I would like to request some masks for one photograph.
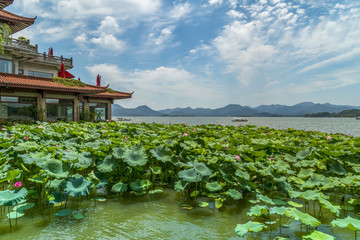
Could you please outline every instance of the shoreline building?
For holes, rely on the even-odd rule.
[[[38,45],[32,45],[29,40],[22,37],[14,39],[9,36],[1,43],[4,52],[0,56],[0,120],[17,120],[32,121],[36,120],[47,121],[52,121],[111,120],[111,104],[115,103],[113,100],[131,98],[133,93],[128,93],[110,89],[109,86],[101,86],[100,79],[99,75],[95,86],[73,79],[75,77],[66,70],[73,68],[73,59],[60,56],[54,56],[52,48],[50,48],[48,53],[38,53]],[[13,3],[14,0],[0,0],[0,26],[6,24],[11,30],[12,34],[18,32],[34,23],[36,18],[29,18],[16,15],[5,10],[3,8]]]

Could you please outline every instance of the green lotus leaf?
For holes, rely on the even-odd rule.
[[[271,199],[268,197],[261,194],[258,194],[256,195],[257,199],[258,199],[262,201],[267,204],[275,205],[275,202]]]
[[[292,206],[298,208],[304,207],[303,206],[303,205],[292,201],[288,201],[287,203]]]
[[[24,216],[25,213],[16,211],[14,211],[7,214],[7,216],[8,218],[13,219],[19,218],[23,216]]]
[[[174,188],[175,190],[179,192],[182,191],[184,191],[186,187],[188,184],[188,182],[180,180],[176,182],[175,181]]]
[[[0,191],[0,205],[11,206],[12,206],[22,201],[27,196],[28,192],[26,188],[22,188],[22,189],[18,191],[14,190],[12,191],[8,189],[3,191]]]
[[[311,155],[312,152],[308,149],[304,149],[300,151],[296,154],[296,156],[297,158],[302,160],[306,158],[306,157]]]
[[[62,192],[56,191],[58,192],[52,192],[51,194],[52,198],[50,200],[49,198],[49,203],[55,206],[60,205],[58,206],[62,205],[62,203],[66,200],[67,194],[66,194]]]
[[[150,167],[151,170],[153,174],[157,175],[161,174],[161,167]]]
[[[222,188],[221,184],[219,182],[215,181],[216,182],[206,182],[206,189],[210,191],[211,192],[216,192],[221,190]]]
[[[349,204],[354,205],[360,205],[360,199],[349,199],[348,202]]]
[[[124,153],[125,152],[121,146],[114,148],[113,149],[112,155],[117,159],[121,159]]]
[[[173,155],[171,151],[167,146],[163,145],[160,145],[155,148],[156,149],[151,149],[150,152],[154,158],[155,157],[158,161],[160,161],[164,163],[172,160],[172,155]]]
[[[200,193],[200,191],[193,191],[190,193],[190,197],[194,197],[193,198],[197,197]]]
[[[116,192],[126,192],[128,188],[127,189],[127,184],[123,183],[121,181],[119,182],[112,186],[112,187],[111,191]]]
[[[349,216],[347,218],[343,219],[334,219],[331,223],[332,226],[337,226],[343,228],[347,228],[353,231],[360,231],[360,220],[358,219],[353,218]]]
[[[135,181],[130,183],[130,187],[133,191],[137,192],[141,192],[145,190],[144,189],[141,183],[141,180],[137,179]]]
[[[147,162],[147,156],[145,152],[142,149],[138,150],[140,149],[133,147],[131,149],[127,149],[124,154],[123,156],[124,160],[128,165],[133,167],[138,166],[144,166]],[[137,149],[137,151],[133,151],[136,149]]]
[[[263,205],[264,206],[258,205],[254,205],[256,206],[251,207],[248,212],[247,215],[249,216],[253,216],[253,215],[258,217],[264,214],[268,213],[268,207]]]
[[[281,207],[271,207],[270,210],[270,214],[274,214],[283,215],[285,214],[285,210],[286,211],[289,209],[283,206]]]
[[[107,199],[103,197],[94,197],[96,198],[92,198],[91,200],[99,202],[106,202]]]
[[[18,169],[13,169],[15,170],[10,170],[6,172],[5,172],[3,177],[2,178],[0,174],[0,183],[3,182],[7,181],[11,181],[17,178],[18,176],[22,171]]]
[[[82,177],[80,178],[72,178],[68,180],[67,181],[64,190],[69,193],[69,195],[73,197],[86,196],[89,194],[89,189],[92,184],[93,183],[89,181]]]
[[[340,206],[334,206],[332,203],[325,199],[321,198],[318,199],[320,205],[324,208],[328,209],[337,216],[341,215],[340,214],[340,208],[341,210]]]
[[[153,189],[155,190],[151,190],[150,189],[149,194],[158,194],[163,193],[163,189]]]
[[[246,233],[251,232],[259,232],[263,230],[264,226],[264,224],[257,222],[248,221],[246,224],[237,224],[237,226],[235,228],[235,232],[238,236],[243,237]]]
[[[300,211],[295,208],[289,208],[285,213],[286,216],[294,219],[299,221],[303,224],[313,226],[311,227],[315,227],[321,224],[321,222],[315,218],[308,214]]]
[[[202,208],[210,206],[209,205],[209,203],[207,202],[200,202],[199,205],[199,207],[203,207]]]
[[[302,237],[303,239],[308,240],[335,240],[335,237],[332,236],[328,234],[315,230],[316,231],[314,231],[310,234]]]
[[[64,209],[59,211],[54,215],[57,216],[62,217],[67,216],[72,213],[72,210],[68,209]]]
[[[47,179],[47,176],[38,175],[34,175],[32,178],[28,178],[29,181],[39,183],[46,183]]]
[[[220,209],[223,205],[223,203],[225,199],[223,198],[216,198],[215,201],[215,208]]]
[[[117,160],[116,159],[111,156],[113,155],[107,155],[102,161],[101,160],[97,166],[97,168],[100,172],[104,173],[108,173],[113,171],[115,168],[117,164]]]
[[[189,169],[183,170],[178,173],[179,178],[180,178],[185,181],[190,182],[198,182],[202,180],[201,176],[197,174],[197,171],[193,168]]]
[[[335,163],[329,165],[331,172],[332,172],[338,175],[345,175],[349,174],[347,172],[340,163],[339,161],[335,161]]]
[[[33,141],[27,141],[25,142],[20,143],[16,146],[20,149],[18,150],[36,150],[41,148],[42,147],[35,142]]]
[[[309,177],[314,173],[314,169],[310,168],[306,169],[301,169],[299,173],[296,175],[300,178],[305,179]]]
[[[48,174],[57,178],[64,178],[68,177],[70,168],[68,165],[56,159],[50,159],[45,161],[44,161],[42,165],[43,168]]]
[[[297,158],[288,154],[285,154],[284,156],[284,160],[291,163],[296,163],[297,162]]]
[[[33,208],[36,205],[33,203],[23,203],[25,204],[21,204],[14,207],[13,210],[14,211],[22,212],[29,209]]]
[[[199,175],[203,177],[212,175],[212,171],[202,162],[195,162],[194,164],[194,168],[197,172]]]
[[[55,179],[53,180],[49,182],[48,182],[47,186],[52,189],[56,189],[60,188],[60,187],[64,181],[64,179]]]
[[[238,191],[234,189],[229,189],[226,193],[227,195],[231,197],[235,200],[238,200],[243,198],[242,193],[241,193]]]
[[[73,218],[77,220],[80,220],[84,218],[84,215],[83,215],[79,213],[75,214],[73,214]]]
[[[246,180],[249,180],[250,178],[250,177],[249,173],[245,170],[237,169],[235,173],[235,175]]]
[[[277,205],[287,205],[287,202],[286,202],[282,200],[277,199],[273,199],[273,200],[276,206]]]
[[[76,168],[80,168],[85,169],[92,165],[93,161],[91,157],[89,152],[83,152],[79,153],[74,153],[74,157],[76,157],[73,161],[75,162],[74,165]]]

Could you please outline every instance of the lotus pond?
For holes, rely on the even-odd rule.
[[[247,239],[356,239],[360,226],[360,203],[359,196],[360,174],[360,139],[338,133],[332,134],[291,129],[281,130],[249,125],[245,126],[197,125],[176,124],[172,125],[158,124],[105,122],[101,123],[40,123],[32,125],[17,124],[2,126],[0,136],[0,239],[83,239],[85,235],[89,239],[235,239],[240,237]]]

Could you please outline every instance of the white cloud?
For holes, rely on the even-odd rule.
[[[90,39],[91,42],[98,45],[100,47],[109,50],[116,50],[118,54],[119,53],[123,51],[124,51],[125,45],[126,45],[125,42],[121,41],[111,34],[102,33],[99,38],[94,38]]]
[[[101,22],[101,23],[98,30],[101,32],[106,33],[112,33],[112,34],[116,33],[120,33],[122,32],[118,24],[116,19],[114,17],[110,16],[106,16]]]
[[[146,104],[149,106],[156,106],[161,109],[171,107],[184,107],[196,105],[196,102],[203,102],[207,99],[210,101],[218,100],[222,96],[214,88],[213,83],[198,76],[196,76],[183,69],[171,68],[162,66],[151,70],[137,70],[130,72],[123,72],[118,66],[109,64],[100,64],[86,67],[95,80],[96,75],[100,73],[105,84],[110,83],[110,86],[114,89],[130,92],[134,91],[133,97],[131,100],[131,106],[136,106]]]
[[[169,16],[170,18],[179,19],[183,18],[191,12],[191,7],[188,1],[184,3],[178,4],[174,6],[174,8],[170,11]]]
[[[74,42],[81,45],[87,43],[88,41],[86,33],[82,33],[76,37],[75,37],[74,41],[76,41]]]
[[[212,5],[220,4],[224,1],[222,0],[209,0],[209,4]]]

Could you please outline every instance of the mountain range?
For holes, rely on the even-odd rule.
[[[332,113],[338,113],[345,110],[354,109],[360,109],[360,106],[339,105],[335,105],[328,103],[323,104],[308,102],[304,102],[291,106],[277,104],[273,105],[263,105],[256,107],[242,106],[238,104],[230,104],[224,107],[215,109],[205,108],[190,108],[192,107],[183,108],[165,109],[156,111],[144,105],[134,108],[125,108],[117,104],[112,104],[112,116],[116,117],[123,116],[214,116],[225,117],[230,116],[234,117],[241,116],[303,116],[306,114],[325,112]]]

